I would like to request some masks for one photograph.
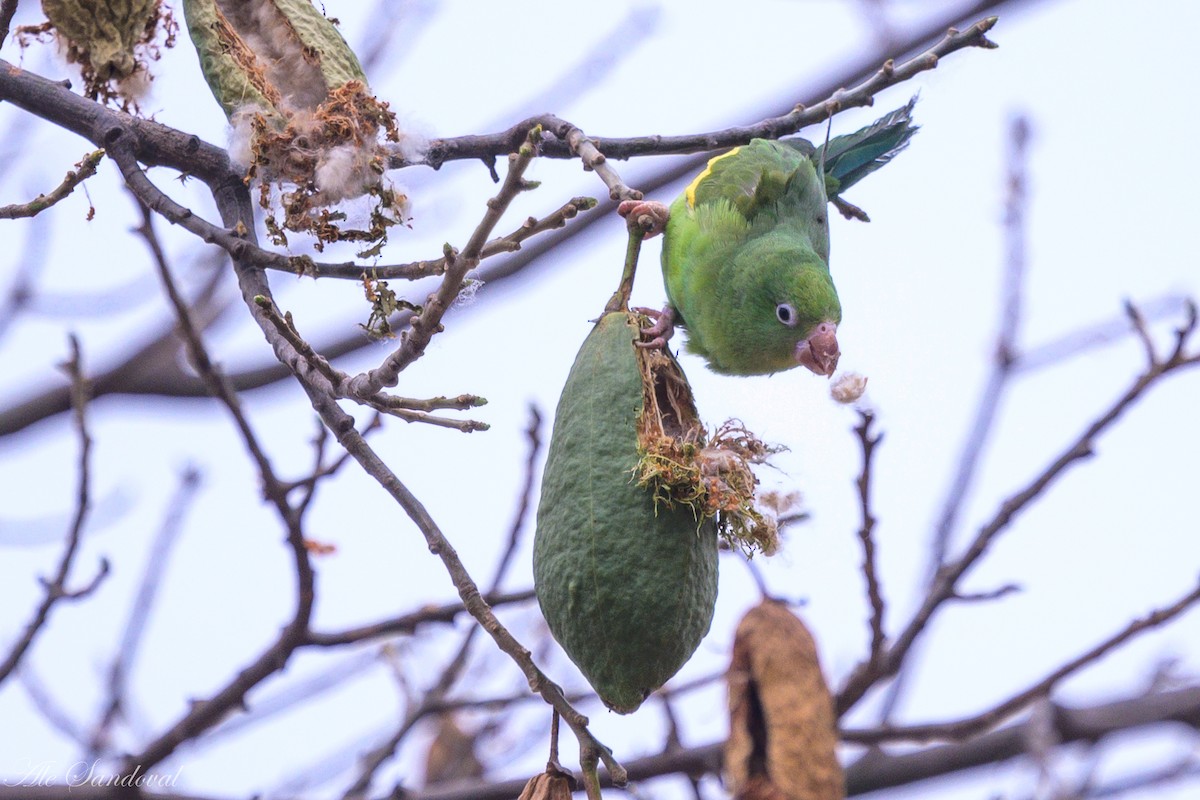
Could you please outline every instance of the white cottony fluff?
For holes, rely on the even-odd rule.
[[[852,372],[844,372],[835,379],[830,388],[831,397],[838,403],[847,404],[855,402],[860,399],[865,392],[868,380],[866,376]]]

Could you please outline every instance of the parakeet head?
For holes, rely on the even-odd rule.
[[[734,322],[733,339],[724,343],[738,351],[733,359],[723,358],[710,343],[707,348],[718,361],[743,364],[751,368],[725,371],[768,373],[803,366],[818,375],[831,376],[840,356],[836,334],[841,318],[841,306],[826,264],[807,246],[783,234],[760,237],[747,243],[734,257],[728,272],[733,277],[734,290],[726,300],[730,319]]]

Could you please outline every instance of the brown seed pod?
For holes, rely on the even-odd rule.
[[[169,10],[162,6],[161,0],[108,0],[104,2],[85,2],[81,0],[42,0],[43,10],[48,19],[48,25],[22,29],[17,33],[36,34],[53,32],[63,47],[67,60],[80,66],[87,96],[105,102],[116,100],[123,107],[129,107],[149,81],[148,62],[159,58],[159,51],[154,42],[161,28],[164,34],[163,46],[172,47],[177,26]]]
[[[530,779],[519,796],[518,800],[571,800],[573,786],[575,782],[570,774],[548,766],[547,771],[537,775]]]
[[[804,623],[779,602],[769,598],[747,612],[737,627],[728,677],[730,735],[725,748],[726,784],[737,800],[841,800],[845,796],[842,770],[836,754],[837,734],[833,700],[820,668],[816,643]]]

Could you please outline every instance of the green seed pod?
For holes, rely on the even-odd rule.
[[[103,2],[84,2],[80,0],[42,0],[43,10],[64,47],[68,61],[80,65],[88,97],[106,101],[116,99],[129,100],[143,88],[149,77],[146,73],[141,83],[128,81],[139,71],[145,72],[147,61],[159,58],[157,48],[150,47],[163,21],[166,32],[166,47],[173,43],[174,24],[161,6],[161,0],[107,0]]]
[[[670,355],[633,347],[640,331],[636,316],[626,312],[605,313],[586,339],[571,370],[558,405],[542,486],[534,548],[534,574],[537,597],[551,632],[610,709],[629,714],[682,667],[707,633],[713,616],[717,589],[717,531],[713,518],[699,518],[688,505],[656,503],[653,491],[639,486],[635,479],[648,417],[677,426],[685,415],[689,427],[696,416],[684,375]]]
[[[366,78],[358,59],[334,25],[306,0],[184,0],[183,5],[189,32],[200,59],[201,68],[214,95],[230,118],[238,111],[253,105],[264,111],[315,109],[332,91],[354,80],[366,85]]]

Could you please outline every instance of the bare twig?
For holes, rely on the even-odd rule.
[[[69,196],[78,185],[95,174],[99,163],[105,155],[104,150],[96,150],[86,155],[80,162],[76,163],[74,170],[68,171],[62,182],[48,194],[41,194],[28,203],[0,206],[0,219],[11,219],[35,216]]]
[[[895,674],[937,610],[956,595],[958,582],[980,559],[998,535],[1007,530],[1017,516],[1039,497],[1072,466],[1092,455],[1095,440],[1106,431],[1149,390],[1169,374],[1200,364],[1200,353],[1187,353],[1187,346],[1197,327],[1196,305],[1191,305],[1187,320],[1176,330],[1174,344],[1165,355],[1152,351],[1146,368],[1127,390],[1071,444],[1021,490],[1004,501],[991,520],[980,529],[960,557],[945,564],[938,572],[924,600],[908,624],[888,649],[884,659],[874,667],[866,662],[858,664],[836,698],[839,715],[854,705],[878,680]]]
[[[361,398],[361,402],[383,413],[408,422],[417,422],[454,429],[467,433],[490,430],[490,424],[472,419],[455,419],[432,414],[422,410],[413,410],[408,404],[408,398],[392,397],[382,392],[367,398]],[[417,401],[423,405],[431,401]]]
[[[519,193],[530,188],[523,175],[536,154],[535,144],[540,130],[535,126],[527,132],[528,142],[520,148],[517,154],[510,156],[509,171],[499,193],[488,202],[485,214],[461,252],[456,255],[447,252],[447,268],[440,287],[422,306],[422,311],[411,318],[409,328],[402,337],[401,346],[384,360],[380,367],[349,379],[340,390],[344,396],[365,398],[396,384],[400,372],[421,356],[431,339],[441,328],[441,318],[460,293],[466,274],[478,265],[483,247],[508,206]]]
[[[331,633],[309,632],[307,639],[308,644],[319,647],[332,647],[413,633],[422,625],[433,623],[450,623],[467,610],[462,602],[425,608],[376,623]],[[535,597],[532,588],[521,591],[499,594],[489,594],[481,598],[490,607],[494,607],[529,601]]]
[[[289,495],[294,489],[302,489],[302,495],[295,505],[298,514],[303,517],[315,497],[317,487],[320,481],[337,473],[350,459],[349,454],[343,451],[340,456],[328,464],[324,464],[325,446],[329,440],[328,431],[318,418],[317,423],[318,432],[314,440],[314,465],[313,472],[305,478],[289,482],[284,488]],[[364,436],[382,427],[382,416],[376,412],[363,428]]]
[[[431,706],[430,713],[439,713],[467,709],[504,709],[514,704],[541,699],[526,692],[518,692],[513,694],[488,697],[447,700]],[[707,687],[724,680],[727,674],[723,671],[718,673],[712,673],[684,682],[670,684],[655,691],[653,695],[672,699]],[[573,704],[598,700],[598,694],[590,690],[575,692],[566,695],[566,699]]]
[[[575,126],[562,127],[558,118],[548,115],[532,117],[498,133],[433,140],[425,157],[419,162],[409,162],[398,156],[391,157],[390,166],[397,167],[420,163],[436,168],[450,160],[487,158],[512,152],[523,138],[524,131],[540,123],[550,135],[541,144],[546,157],[562,158],[579,155],[586,161],[599,153],[608,159],[626,159],[639,156],[706,152],[745,144],[754,138],[777,138],[795,133],[804,127],[821,122],[846,109],[872,105],[875,94],[935,67],[941,58],[968,47],[995,48],[986,35],[998,20],[995,16],[978,21],[961,31],[952,28],[936,43],[924,52],[899,64],[890,59],[867,78],[849,90],[840,89],[824,100],[812,106],[797,105],[787,113],[750,125],[685,136],[584,137],[581,131],[569,138],[568,134]],[[628,187],[610,177],[604,181],[618,195]],[[980,7],[990,7],[995,3],[980,3]],[[597,148],[594,153],[584,141]]]
[[[537,483],[537,463],[542,444],[541,436],[542,416],[537,406],[531,403],[528,410],[529,418],[525,432],[528,445],[528,451],[523,471],[524,477],[520,492],[518,505],[510,526],[506,546],[497,563],[488,594],[493,595],[498,593],[518,548],[520,536],[533,505],[533,493]]]
[[[360,281],[365,273],[374,279],[389,280],[396,279],[413,280],[445,274],[449,261],[447,257],[396,265],[363,265],[354,261],[333,263],[317,262],[307,256],[288,256],[255,248],[249,260],[257,266],[315,278],[333,278]],[[542,218],[529,217],[516,229],[507,235],[489,240],[480,251],[480,262],[496,255],[518,251],[525,241],[541,233],[562,228],[579,214],[596,208],[596,199],[582,196],[573,198],[548,215]]]
[[[191,312],[176,286],[153,230],[148,208],[144,205],[143,233],[154,257],[166,294],[174,309],[180,331],[186,343],[190,360],[210,391],[228,410],[258,471],[265,497],[276,509],[286,530],[286,542],[292,556],[296,577],[296,601],[293,615],[275,640],[249,665],[239,671],[234,678],[208,700],[194,703],[186,714],[139,753],[128,756],[123,762],[122,775],[143,773],[172,754],[179,746],[220,722],[232,710],[244,707],[246,694],[265,679],[283,668],[294,651],[304,643],[315,600],[315,579],[298,512],[287,501],[287,485],[280,481],[241,408],[240,401],[224,376],[211,360],[191,316]],[[125,138],[110,137],[110,152],[124,175],[143,178]]]
[[[54,729],[81,748],[87,748],[89,740],[89,732],[84,724],[76,721],[68,710],[61,705],[41,679],[37,671],[26,664],[16,673],[15,680],[22,686],[30,702],[45,721]]]
[[[643,198],[642,192],[632,189],[626,185],[614,168],[609,164],[606,157],[598,148],[594,141],[586,136],[582,130],[575,126],[568,124],[565,134],[565,140],[571,151],[580,157],[585,170],[594,171],[609,190],[609,199],[614,201],[631,200],[639,200]]]
[[[73,334],[69,338],[71,356],[62,366],[70,378],[75,427],[79,442],[77,491],[74,517],[65,546],[52,579],[41,579],[44,589],[44,595],[32,618],[0,666],[0,683],[7,679],[18,666],[38,635],[44,628],[55,605],[61,600],[81,599],[96,589],[109,570],[108,562],[102,558],[99,570],[90,583],[82,589],[68,590],[66,585],[80,542],[90,507],[90,478],[92,441],[87,426],[87,405],[90,397],[88,382],[83,371],[78,339]]]
[[[403,739],[420,719],[442,707],[451,690],[465,669],[473,638],[479,630],[479,626],[471,626],[464,635],[458,651],[446,665],[435,685],[425,692],[420,702],[408,711],[399,727],[385,743],[371,751],[363,760],[359,776],[347,791],[344,797],[357,797],[366,793],[375,774],[387,759],[391,758]],[[489,594],[498,592],[520,540],[519,536],[532,503],[532,494],[536,481],[536,463],[541,444],[539,435],[541,416],[537,408],[531,406],[529,425],[526,432],[529,443],[529,453],[526,460],[525,477],[515,517],[511,526],[507,543],[497,563]]]
[[[1023,117],[1017,117],[1010,126],[1004,226],[1006,255],[1002,279],[1000,315],[991,367],[975,411],[970,430],[966,437],[934,530],[924,581],[927,588],[933,584],[947,557],[947,552],[956,529],[960,512],[970,493],[982,456],[995,424],[1003,397],[1009,385],[1017,352],[1017,340],[1022,310],[1023,285],[1027,261],[1025,243],[1027,145],[1029,137],[1029,122]],[[889,719],[906,687],[908,671],[902,663],[895,680],[889,688],[881,708],[881,720]]]
[[[956,591],[949,599],[959,602],[972,603],[993,601],[1021,591],[1021,587],[1014,583],[1009,583],[992,590],[986,591],[968,592]]]
[[[842,730],[842,740],[864,744],[874,744],[890,741],[928,742],[938,740],[962,740],[989,729],[1038,700],[1047,697],[1058,683],[1092,663],[1136,636],[1166,623],[1195,606],[1200,600],[1200,584],[1168,606],[1157,609],[1131,622],[1122,629],[1082,654],[1064,664],[1039,681],[986,711],[968,718],[947,722],[900,726],[887,725],[861,730]]]
[[[856,482],[859,490],[859,502],[862,520],[858,535],[863,547],[863,562],[862,569],[866,584],[867,595],[871,611],[869,626],[870,634],[868,662],[877,668],[883,656],[886,642],[884,628],[885,605],[876,568],[875,547],[873,532],[876,520],[872,512],[870,491],[874,450],[883,438],[883,434],[872,435],[871,428],[875,417],[870,411],[860,410],[860,424],[855,427],[863,453],[863,468]]]
[[[1015,373],[1025,373],[1057,364],[1068,358],[1108,344],[1126,339],[1133,330],[1128,314],[1121,314],[1104,321],[1085,326],[1039,345],[1022,347],[1012,366]],[[1171,317],[1176,317],[1185,312],[1189,301],[1187,297],[1179,294],[1165,294],[1137,304],[1140,316],[1148,323],[1160,322]]]
[[[152,544],[142,572],[142,579],[132,603],[121,640],[109,668],[106,689],[107,696],[100,715],[86,742],[91,755],[94,759],[108,752],[112,724],[123,714],[128,692],[127,679],[136,659],[150,613],[154,606],[170,553],[183,527],[182,522],[197,494],[200,484],[200,472],[190,465],[182,472],[177,490],[167,505],[167,513]]]

